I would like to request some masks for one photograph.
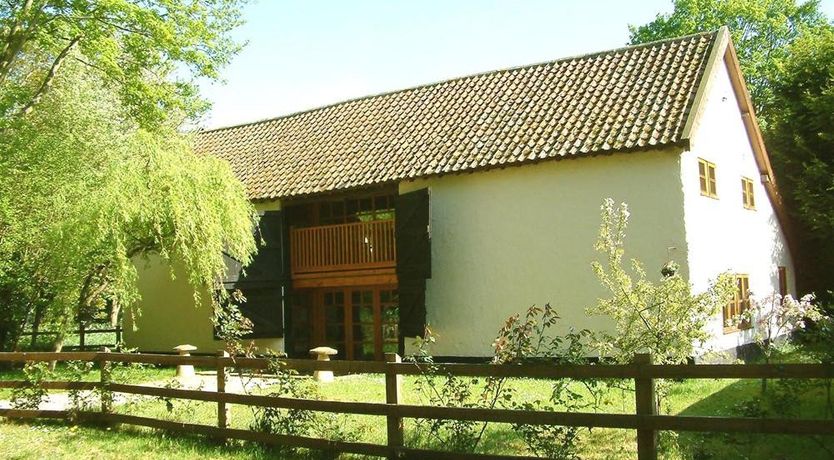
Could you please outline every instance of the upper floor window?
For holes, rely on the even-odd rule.
[[[395,194],[378,193],[372,194],[337,197],[328,197],[315,201],[290,205],[287,208],[290,225],[297,228],[315,226],[320,226],[394,219],[396,198]]]
[[[739,318],[750,308],[749,287],[749,279],[748,275],[742,274],[735,275],[736,285],[736,290],[732,299],[723,309],[724,332],[732,332],[739,329],[746,329],[750,327],[750,322]]]
[[[700,189],[702,195],[717,198],[716,177],[715,164],[714,164],[703,159],[699,159],[699,167]]]
[[[746,209],[755,209],[755,202],[753,184],[754,184],[752,179],[743,176],[741,180],[742,190],[743,204]]]

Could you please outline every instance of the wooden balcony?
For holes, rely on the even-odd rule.
[[[290,248],[291,270],[294,277],[300,275],[336,273],[376,269],[394,269],[396,265],[395,229],[394,220],[374,221],[290,229]]]

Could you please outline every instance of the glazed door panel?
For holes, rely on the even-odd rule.
[[[398,300],[395,287],[391,286],[380,286],[376,287],[356,287],[315,290],[310,297],[313,301],[311,318],[312,326],[310,348],[323,345],[338,349],[337,359],[360,360],[382,360],[385,352],[394,352],[398,351],[399,339],[397,326],[399,318]]]

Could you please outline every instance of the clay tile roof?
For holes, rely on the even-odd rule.
[[[196,150],[228,160],[253,200],[299,196],[394,182],[426,176],[467,171],[583,155],[657,147],[679,143],[716,35],[711,32],[523,67],[485,73],[394,92],[361,98],[286,116],[243,125],[200,132],[196,137]]]

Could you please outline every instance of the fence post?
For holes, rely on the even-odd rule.
[[[634,364],[638,365],[638,376],[635,380],[636,413],[638,416],[645,415],[657,415],[657,403],[655,391],[655,383],[653,379],[645,376],[646,366],[652,365],[652,359],[651,354],[639,354],[635,356]],[[657,460],[657,433],[654,429],[648,428],[643,420],[638,418],[637,440],[638,460]]]
[[[108,414],[112,413],[113,397],[109,387],[112,379],[111,374],[111,365],[108,354],[111,352],[107,347],[102,347],[101,352],[99,355],[100,363],[100,376],[101,394],[100,398],[101,402],[101,412],[104,414]]]
[[[225,358],[230,356],[224,349],[217,352],[217,393],[221,394],[225,393],[226,379],[226,368],[223,362]],[[217,408],[218,427],[222,429],[228,428],[230,416],[229,408],[225,402],[219,400]]]
[[[388,458],[393,459],[398,457],[399,450],[403,445],[403,425],[402,418],[395,414],[391,414],[387,416],[387,444],[389,448]],[[401,392],[402,388],[402,376],[398,375],[392,366],[386,366],[385,378],[386,388],[386,403],[395,406],[400,403]],[[401,357],[396,353],[385,353],[386,363],[402,363]]]
[[[121,349],[122,347],[122,329],[121,322],[119,322],[115,329],[116,337],[116,347],[117,351]]]
[[[79,321],[79,351],[85,351],[85,326],[83,321]]]

